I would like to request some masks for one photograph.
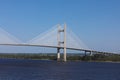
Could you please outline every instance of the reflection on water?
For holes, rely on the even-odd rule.
[[[120,63],[106,63],[88,62],[65,62],[67,63],[62,62],[50,61],[32,60],[26,60],[8,59],[0,59],[0,80],[120,80]]]

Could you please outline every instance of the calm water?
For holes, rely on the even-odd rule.
[[[65,62],[48,61],[32,60],[25,60],[7,59],[0,59],[0,80],[120,80],[120,63],[108,63],[86,62],[69,62],[63,63]]]

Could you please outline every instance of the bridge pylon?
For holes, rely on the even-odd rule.
[[[64,24],[64,61],[67,61],[66,57],[67,59],[66,54],[66,24]]]
[[[64,29],[62,30],[59,24],[58,27],[58,33],[57,38],[58,42],[57,55],[57,61],[60,61],[60,51],[61,47],[60,49],[62,43],[63,45],[64,50],[63,61],[66,62],[67,61],[66,56],[66,24],[64,24]],[[61,36],[61,32],[64,32],[64,41],[62,42],[60,38]]]
[[[58,25],[58,29],[57,38],[58,43],[57,54],[57,61],[60,61],[60,47],[59,49],[60,45],[60,32],[61,28],[60,30],[60,25]]]

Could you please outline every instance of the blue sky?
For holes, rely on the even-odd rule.
[[[88,47],[92,48],[92,49],[105,51],[120,52],[120,36],[119,38],[120,32],[120,0],[0,0],[0,27],[2,27],[2,28],[15,36],[25,42],[33,38],[43,32],[47,30],[55,25],[59,23],[62,24],[65,22],[66,22],[68,27],[72,29]]]

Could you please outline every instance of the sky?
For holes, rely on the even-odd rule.
[[[115,52],[120,53],[120,36],[119,38],[120,32],[120,0],[0,0],[0,27],[11,34],[18,38],[24,42],[30,40],[38,35],[43,32],[49,29],[55,25],[57,24],[61,24],[66,23],[67,25],[75,34],[79,36],[79,37],[89,48],[100,51]]]

